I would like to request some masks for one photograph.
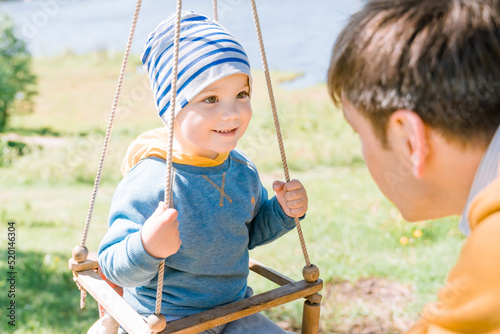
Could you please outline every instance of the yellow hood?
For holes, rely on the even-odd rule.
[[[168,152],[168,129],[165,127],[148,131],[144,133],[131,143],[128,149],[121,166],[121,171],[124,176],[140,161],[145,158],[155,156],[160,158],[166,160]],[[208,167],[220,165],[226,160],[230,153],[221,153],[214,159],[190,155],[173,150],[173,162],[180,164],[184,164],[202,167]]]

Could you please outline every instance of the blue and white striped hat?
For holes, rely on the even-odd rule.
[[[218,23],[207,17],[190,11],[182,13],[181,20],[177,93],[175,112],[176,117],[180,111],[192,99],[207,87],[216,81],[233,74],[242,73],[251,78],[249,61],[243,48],[229,32]],[[168,122],[168,110],[170,105],[172,78],[175,20],[175,14],[160,23],[156,29],[149,36],[142,58],[143,67],[148,74],[159,115],[166,125]]]

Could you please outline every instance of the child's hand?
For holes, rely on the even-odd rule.
[[[306,213],[308,206],[308,200],[307,193],[300,181],[294,179],[287,183],[280,181],[275,181],[273,184],[273,190],[274,190],[279,203],[281,207],[286,214],[291,217],[302,217]]]
[[[152,215],[146,221],[142,229],[141,236],[142,242],[145,249],[150,255],[159,258],[165,258],[176,253],[182,244],[179,235],[179,224],[177,220],[177,211],[174,209],[165,209],[165,202],[160,202],[158,207]]]

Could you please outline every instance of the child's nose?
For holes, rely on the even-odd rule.
[[[239,117],[239,113],[236,105],[234,104],[227,104],[221,107],[223,107],[221,114],[221,118],[224,120],[229,120],[236,119]]]

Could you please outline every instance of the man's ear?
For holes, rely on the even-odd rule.
[[[426,135],[426,125],[416,112],[409,110],[397,110],[390,116],[387,129],[387,136],[389,144],[393,149],[397,150],[412,167],[412,172],[415,178],[421,178],[424,172],[425,161],[429,153],[429,144]]]

